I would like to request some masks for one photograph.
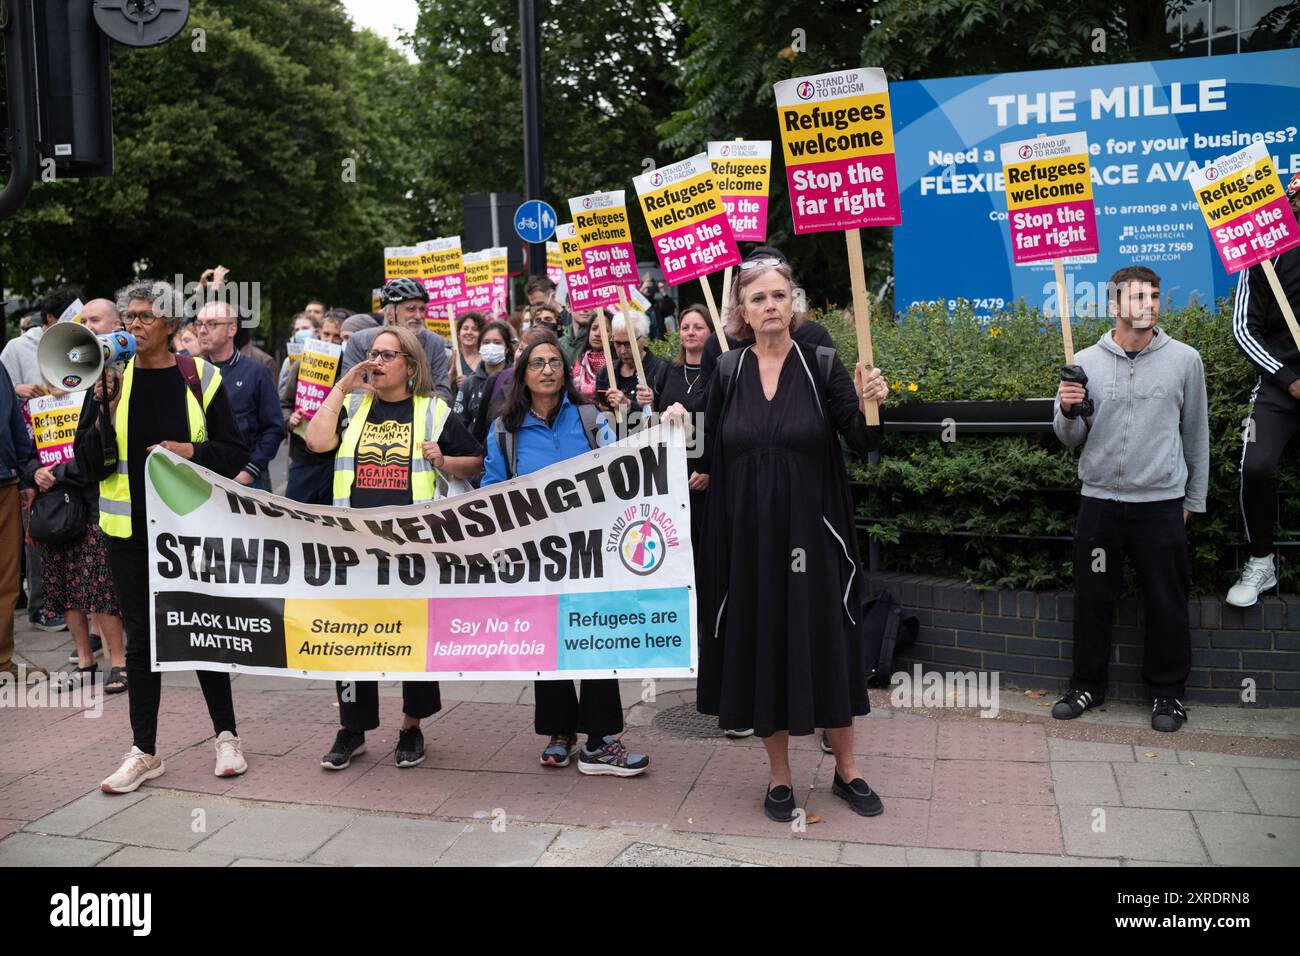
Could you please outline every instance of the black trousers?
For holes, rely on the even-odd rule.
[[[623,731],[623,716],[618,681],[611,679],[580,680],[580,692],[576,690],[572,680],[535,681],[534,685],[535,703],[535,732],[547,736],[584,734],[596,741]]]
[[[1267,380],[1261,380],[1255,387],[1250,420],[1244,442],[1240,470],[1240,507],[1251,557],[1264,557],[1272,554],[1276,513],[1276,477],[1279,460],[1285,448],[1300,427],[1300,404],[1285,390]]]
[[[161,696],[162,674],[151,670],[150,624],[147,549],[143,541],[109,537],[109,562],[123,619],[125,635],[125,654],[128,678],[129,713],[135,747],[150,755],[156,754],[157,721]],[[196,673],[213,723],[214,733],[237,732],[229,674],[200,670]]]
[[[1139,503],[1103,500],[1082,496],[1074,542],[1073,687],[1091,692],[1098,701],[1104,700],[1111,647],[1113,616],[1122,586],[1125,558],[1132,561],[1141,585],[1145,611],[1145,644],[1142,675],[1154,697],[1182,697],[1191,662],[1188,604],[1190,585],[1190,564],[1182,499]]]
[[[380,726],[378,683],[373,681],[358,681],[354,682],[336,682],[336,692],[339,700],[340,722],[343,729],[353,732],[363,732],[376,729]],[[424,719],[441,710],[440,687],[437,681],[403,681],[402,685],[403,713],[411,718]]]

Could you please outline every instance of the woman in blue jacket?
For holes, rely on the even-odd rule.
[[[493,422],[487,442],[483,487],[537,471],[615,440],[606,421],[573,387],[568,366],[553,333],[533,342],[516,359],[503,413]],[[649,767],[649,756],[629,753],[617,737],[623,731],[623,715],[617,679],[581,680],[581,692],[576,692],[572,680],[535,681],[535,731],[550,738],[540,760],[544,767],[567,767],[576,753],[581,773],[636,776]],[[586,746],[578,746],[578,732],[586,734]]]

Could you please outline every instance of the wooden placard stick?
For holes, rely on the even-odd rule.
[[[603,351],[606,361],[607,379],[611,388],[617,387],[615,379],[615,366],[613,357],[610,324],[607,320],[604,306],[597,306],[595,321],[600,323]],[[621,404],[615,411],[616,420],[620,425],[623,421],[622,409]]]
[[[727,309],[729,300],[732,271],[732,267],[728,266],[724,269],[721,294],[722,308]],[[729,346],[720,315],[715,308],[712,313],[722,352],[729,351]]]
[[[449,384],[454,387],[460,376],[460,361],[458,339],[455,323],[455,307],[450,303],[447,307],[447,312],[452,353],[452,367]]]
[[[852,291],[853,308],[859,355],[859,360],[868,373],[873,367],[873,357],[870,326],[869,299],[867,292],[859,229],[849,229],[845,231]],[[880,425],[880,419],[878,403],[870,400],[866,405],[864,412],[866,423],[871,426]]]
[[[1260,264],[1263,269],[1296,344],[1300,349],[1300,328],[1298,324],[1291,305],[1287,298],[1276,274],[1274,266],[1271,260],[1265,258]]]
[[[631,307],[626,295],[626,290],[622,285],[618,286],[620,307],[624,320],[639,385],[648,387],[648,381],[645,374],[641,353],[641,347],[634,323],[631,318]],[[647,405],[643,410],[643,414],[648,416],[652,409]],[[611,369],[610,382],[614,381],[613,371]]]
[[[1075,365],[1075,354],[1072,337],[1071,316],[1066,288],[1063,258],[1057,257],[1053,261],[1058,294],[1058,301],[1066,365]]]
[[[718,335],[720,344],[723,352],[728,351],[729,347],[721,322],[718,308],[713,297],[712,290],[707,276],[701,276],[699,280],[703,290],[706,304]],[[724,304],[726,297],[726,285],[729,278],[729,268],[728,275],[724,276]]]

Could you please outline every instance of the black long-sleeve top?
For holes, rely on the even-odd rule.
[[[187,386],[178,366],[158,369],[134,367],[127,426],[128,476],[132,508],[132,540],[143,541],[146,526],[144,472],[148,448],[165,440],[191,443],[187,411]],[[231,408],[223,385],[218,387],[206,410],[205,441],[193,443],[194,451],[192,461],[227,478],[235,478],[248,460],[249,450]],[[74,448],[79,470],[93,481],[103,480],[115,469],[105,463],[105,441],[115,448],[117,439],[113,424],[105,421],[103,433],[97,424],[101,416],[92,390],[88,390],[79,423]]]

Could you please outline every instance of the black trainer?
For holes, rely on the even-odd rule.
[[[778,822],[789,822],[794,818],[796,804],[792,789],[788,786],[780,785],[767,791],[764,802],[764,812],[772,820]]]
[[[326,769],[333,770],[342,770],[349,766],[352,758],[365,753],[365,733],[348,731],[340,728],[330,751],[321,758],[321,766]]]
[[[398,743],[395,750],[395,765],[400,768],[415,766],[422,762],[425,758],[425,749],[424,740],[421,729],[417,726],[400,730]]]
[[[833,779],[832,790],[833,794],[846,800],[854,811],[860,815],[867,816],[874,816],[883,813],[883,804],[879,797],[869,786],[863,778],[856,778],[848,783],[843,782],[836,771]]]
[[[1185,710],[1179,699],[1167,697],[1162,697],[1154,699],[1151,720],[1151,725],[1154,730],[1164,732],[1177,732],[1187,719]]]
[[[1065,720],[1077,718],[1087,710],[1101,705],[1103,701],[1097,698],[1090,692],[1072,688],[1063,697],[1054,704],[1051,713],[1054,718]]]

